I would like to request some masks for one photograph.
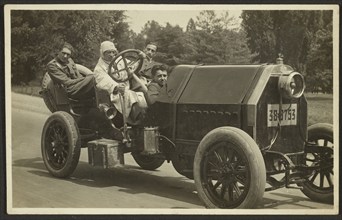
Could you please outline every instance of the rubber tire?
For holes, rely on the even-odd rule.
[[[92,75],[93,73],[93,71],[92,71],[88,68],[84,66],[79,64],[75,64],[76,67],[79,72],[83,75]]]
[[[324,123],[318,123],[308,127],[308,142],[313,141],[318,139],[325,138],[329,140],[333,143],[333,126],[332,124]],[[303,183],[303,187],[302,192],[309,198],[314,201],[325,203],[328,203],[333,204],[334,193],[332,190],[330,193],[326,193],[311,187],[308,183]]]
[[[80,133],[77,125],[73,117],[69,114],[61,111],[57,111],[50,116],[45,123],[43,129],[41,143],[41,148],[43,160],[45,165],[47,169],[53,176],[61,178],[65,178],[69,176],[73,173],[76,168],[80,158],[81,142]],[[69,149],[68,153],[67,160],[63,168],[58,170],[51,166],[46,155],[46,145],[45,141],[47,133],[49,127],[54,121],[58,121],[63,124],[66,131],[68,137]]]
[[[52,113],[56,112],[57,110],[56,104],[54,100],[50,98],[52,97],[45,94],[46,95],[42,95],[43,99],[44,102],[47,107],[50,111]],[[43,77],[41,85],[42,85],[42,90],[47,90],[48,84],[50,83],[51,79],[51,78],[48,73],[45,73],[45,75]],[[50,91],[45,91],[48,92]]]
[[[245,198],[238,206],[233,208],[254,208],[262,200],[265,189],[266,181],[266,170],[264,160],[260,150],[254,140],[246,133],[242,130],[234,127],[219,127],[209,132],[201,141],[195,155],[194,164],[194,178],[196,187],[200,198],[204,203],[207,208],[219,208],[207,195],[203,186],[201,179],[201,163],[204,157],[206,157],[205,152],[210,148],[212,144],[222,141],[229,142],[240,148],[240,150],[244,153],[246,157],[250,168],[251,182],[249,189]]]
[[[146,170],[150,170],[152,171],[157,169],[158,168],[164,163],[165,159],[155,158],[151,156],[148,156],[142,155],[138,153],[132,153],[132,155],[137,164],[143,169]]]

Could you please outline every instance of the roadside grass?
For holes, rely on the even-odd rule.
[[[305,95],[307,99],[308,105],[308,125],[312,125],[313,124],[322,122],[325,123],[333,123],[333,95],[331,94],[316,94],[306,93]],[[36,96],[40,97],[39,92],[42,88],[39,86],[12,86],[12,91],[14,92]]]
[[[331,94],[314,94],[308,93],[306,94],[305,94],[308,104],[308,125],[311,125],[317,123],[329,123],[333,124],[333,95]]]
[[[28,95],[41,97],[39,93],[40,90],[41,92],[41,86],[13,86],[12,84],[12,92],[20,93],[22,94],[26,94]]]

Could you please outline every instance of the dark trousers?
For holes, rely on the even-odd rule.
[[[95,96],[95,85],[96,85],[94,76],[92,75],[86,75],[83,80],[79,82],[75,85],[74,86],[75,89],[68,94],[69,97],[75,99],[87,99],[91,98]]]

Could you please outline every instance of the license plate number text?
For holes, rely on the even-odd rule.
[[[278,126],[278,122],[281,126],[296,125],[297,123],[297,104],[283,104],[281,109],[279,108],[280,104],[268,104],[267,117],[267,126],[270,127]]]

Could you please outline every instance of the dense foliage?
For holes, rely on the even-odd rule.
[[[131,47],[129,27],[125,21],[124,11],[32,11],[27,10],[23,11],[11,11],[11,32],[12,83],[16,84],[21,83],[26,83],[32,80],[41,78],[45,70],[45,66],[54,56],[65,40],[74,46],[75,52],[73,55],[75,62],[80,63],[90,68],[94,67],[99,57],[99,44],[104,40],[110,39],[117,42],[118,49]]]
[[[239,26],[235,18],[230,16],[228,12],[221,14],[217,14],[213,11],[201,11],[198,17],[190,19],[185,31],[179,26],[168,23],[164,26],[153,20],[147,22],[140,33],[133,32],[128,25],[124,11],[39,11],[19,10],[11,12],[11,32],[12,84],[20,84],[34,81],[39,82],[45,70],[45,66],[54,56],[58,47],[65,41],[70,43],[75,47],[74,61],[93,69],[98,59],[100,42],[113,39],[119,50],[131,48],[142,49],[148,41],[155,41],[158,45],[157,61],[173,66],[179,64],[241,64],[274,62],[280,53],[284,58],[284,62],[292,66],[298,71],[304,73],[310,90],[317,91],[331,92],[332,88],[332,11],[244,11],[241,16],[243,20],[240,28],[231,28]]]
[[[282,53],[285,63],[290,65],[305,75],[309,90],[314,91],[320,90],[324,92],[332,92],[332,11],[284,11],[244,11],[241,16],[243,20],[241,25],[247,34],[247,40],[249,48],[257,55],[253,59],[258,62],[274,62],[275,57]]]
[[[140,41],[146,39],[150,41],[158,42],[158,53],[156,59],[161,62],[167,63],[168,65],[185,64],[246,64],[251,62],[251,54],[247,46],[245,34],[242,30],[238,30],[230,29],[231,26],[235,25],[235,19],[229,16],[228,12],[222,15],[218,15],[213,11],[201,11],[194,21],[191,17],[184,32],[180,26],[173,26],[168,23],[163,27],[155,21],[149,21],[145,26],[140,34],[138,34],[138,39],[135,44],[136,48],[141,48],[144,44]]]

